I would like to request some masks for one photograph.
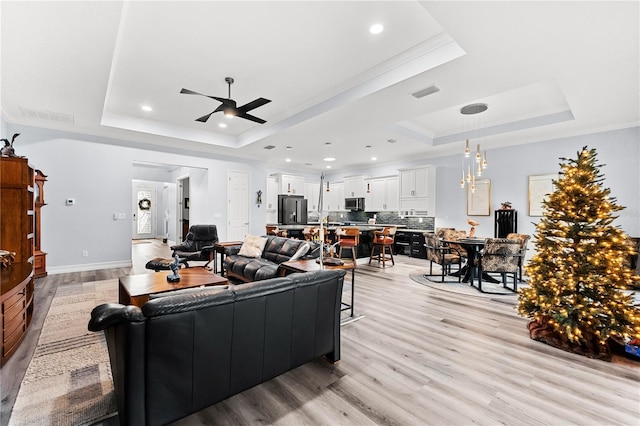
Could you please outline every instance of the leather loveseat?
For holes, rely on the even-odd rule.
[[[88,327],[90,331],[105,331],[115,389],[120,423],[124,425],[158,425],[172,422],[270,379],[323,355],[335,364],[340,358],[340,308],[344,271],[322,270],[303,274],[298,273],[265,281],[238,285],[223,289],[212,287],[173,291],[148,301],[141,309],[132,305],[104,304],[93,309]]]
[[[305,244],[308,245],[308,249],[302,254],[301,258],[317,258],[319,255],[319,244],[315,242],[275,236],[270,235],[265,237],[266,241],[264,248],[260,257],[247,257],[240,254],[240,245],[227,247],[225,251],[224,267],[228,276],[236,278],[246,282],[250,282],[268,279],[278,276],[279,265],[283,262],[291,260]]]

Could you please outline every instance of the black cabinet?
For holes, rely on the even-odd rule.
[[[394,253],[406,255],[418,258],[426,258],[425,240],[423,234],[425,231],[414,232],[410,231],[397,231],[395,236]]]
[[[505,238],[510,233],[517,233],[517,211],[512,209],[501,209],[495,211],[494,237],[499,238]]]

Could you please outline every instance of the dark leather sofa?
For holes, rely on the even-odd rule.
[[[228,276],[236,278],[245,282],[250,282],[268,279],[278,276],[279,265],[283,262],[290,260],[304,244],[309,244],[309,249],[301,258],[318,258],[320,250],[319,243],[276,236],[271,235],[266,237],[267,241],[263,250],[261,257],[254,258],[242,256],[238,254],[241,246],[232,246],[225,248],[225,254],[224,267]]]
[[[214,287],[180,290],[150,300],[141,308],[116,304],[103,304],[93,309],[88,327],[90,331],[105,331],[117,401],[119,420],[122,425],[161,425],[177,420],[279,375],[323,355],[333,362],[340,360],[340,308],[344,271],[323,270],[219,289]]]

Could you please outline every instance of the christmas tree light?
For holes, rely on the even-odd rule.
[[[555,190],[543,203],[545,208],[542,219],[537,225],[534,240],[536,253],[525,268],[529,277],[529,287],[520,290],[518,311],[520,315],[534,319],[529,327],[540,335],[539,330],[548,331],[569,342],[569,346],[587,346],[595,341],[604,349],[609,338],[625,341],[631,338],[640,338],[640,306],[633,303],[633,295],[622,292],[640,281],[640,277],[632,271],[626,261],[634,249],[627,235],[611,223],[618,217],[612,214],[623,209],[602,185],[604,178],[599,173],[600,165],[596,163],[596,150],[584,147],[576,159],[562,158],[560,178],[554,182]]]

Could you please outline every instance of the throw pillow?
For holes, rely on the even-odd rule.
[[[310,246],[309,244],[305,242],[306,243],[301,244],[299,248],[296,252],[290,259],[290,261],[293,261],[299,259],[305,255],[309,250]]]
[[[250,235],[247,234],[238,254],[238,255],[256,258],[261,257],[263,251],[266,243],[267,239],[262,237]]]

